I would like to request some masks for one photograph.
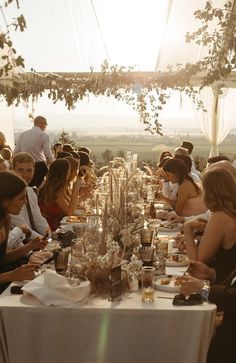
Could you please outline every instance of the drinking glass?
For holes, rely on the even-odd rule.
[[[68,264],[68,260],[70,249],[71,248],[63,248],[65,249],[56,250],[54,253],[54,260],[55,268],[56,272],[62,275],[65,275],[67,270]]]
[[[146,266],[142,268],[142,301],[146,303],[150,303],[154,302],[154,284],[155,268],[151,266]]]

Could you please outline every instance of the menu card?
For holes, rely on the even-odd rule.
[[[111,301],[118,300],[120,299],[121,295],[121,265],[120,265],[113,267],[111,270],[110,278],[111,284],[111,292],[110,299]]]

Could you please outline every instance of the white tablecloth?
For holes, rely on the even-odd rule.
[[[122,298],[121,302],[112,302],[102,299],[91,299],[75,308],[71,309],[48,307],[43,306],[38,300],[28,295],[18,296],[20,295],[9,296],[9,290],[0,297],[0,363],[7,363],[145,363],[204,363],[212,334],[215,306],[207,303],[194,307],[173,307],[171,299],[164,299],[157,296],[168,297],[172,294],[155,290],[155,302],[151,304],[142,304],[140,293],[134,293]]]

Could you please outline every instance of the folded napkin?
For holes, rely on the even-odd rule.
[[[91,289],[89,281],[82,281],[79,285],[71,284],[67,278],[58,274],[52,270],[47,270],[36,278],[23,286],[22,290],[34,296],[39,299],[42,303],[46,305],[65,306],[71,306],[83,300],[89,296]]]

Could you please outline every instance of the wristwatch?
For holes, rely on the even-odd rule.
[[[203,300],[206,301],[207,301],[209,296],[210,288],[211,287],[209,281],[204,281],[204,284],[201,290],[200,289],[200,294]]]

